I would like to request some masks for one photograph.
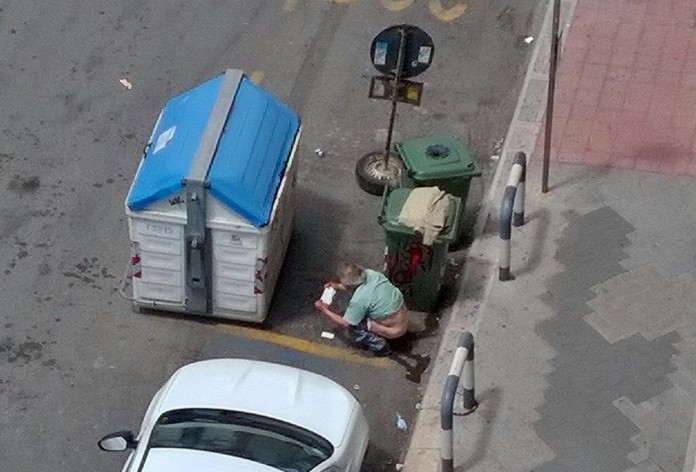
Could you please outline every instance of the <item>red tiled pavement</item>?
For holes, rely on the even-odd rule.
[[[692,0],[578,0],[557,77],[551,158],[557,161],[627,168],[657,172],[696,175],[696,2]]]

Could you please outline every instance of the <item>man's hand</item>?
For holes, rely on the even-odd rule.
[[[329,308],[329,306],[320,300],[316,300],[314,303],[315,308],[319,311],[323,313]]]
[[[350,326],[343,318],[339,313],[333,312],[330,308],[330,306],[324,303],[320,300],[316,300],[314,303],[315,308],[324,316],[338,325],[342,327],[346,328]]]

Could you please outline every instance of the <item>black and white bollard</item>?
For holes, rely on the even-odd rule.
[[[454,403],[458,385],[463,374],[462,384],[463,388],[463,401],[464,415],[472,413],[478,405],[475,398],[474,375],[474,336],[469,332],[464,332],[461,337],[452,362],[448,377],[447,377],[441,403],[441,456],[442,472],[453,472],[454,465],[453,458],[453,429]]]
[[[526,155],[522,152],[517,152],[514,157],[513,164],[508,182],[504,194],[500,212],[499,235],[501,240],[499,258],[499,280],[506,281],[513,279],[510,272],[511,246],[511,242],[512,226],[520,226],[524,224],[525,191],[526,171]]]

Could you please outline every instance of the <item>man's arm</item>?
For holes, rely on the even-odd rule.
[[[340,314],[339,314],[331,310],[329,306],[320,300],[316,300],[315,303],[315,307],[320,313],[333,322],[344,328],[352,327]]]

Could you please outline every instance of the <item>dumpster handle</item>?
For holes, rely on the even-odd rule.
[[[442,472],[453,472],[453,424],[455,395],[463,371],[464,376],[463,383],[463,405],[465,412],[459,416],[471,414],[476,410],[478,403],[475,398],[474,373],[474,339],[473,334],[467,331],[462,333],[449,372],[442,395],[440,412],[441,432],[441,446],[440,451]]]
[[[131,296],[126,293],[127,289],[127,285],[130,283],[132,286],[132,269],[133,265],[132,262],[132,258],[129,258],[119,287],[119,294],[124,298],[130,301],[134,301],[135,300],[134,296]]]
[[[499,281],[508,281],[513,278],[510,272],[511,246],[511,240],[512,226],[520,226],[524,224],[525,191],[526,171],[526,155],[522,152],[516,152],[508,181],[504,194],[500,210],[499,234],[500,238],[499,269]]]

